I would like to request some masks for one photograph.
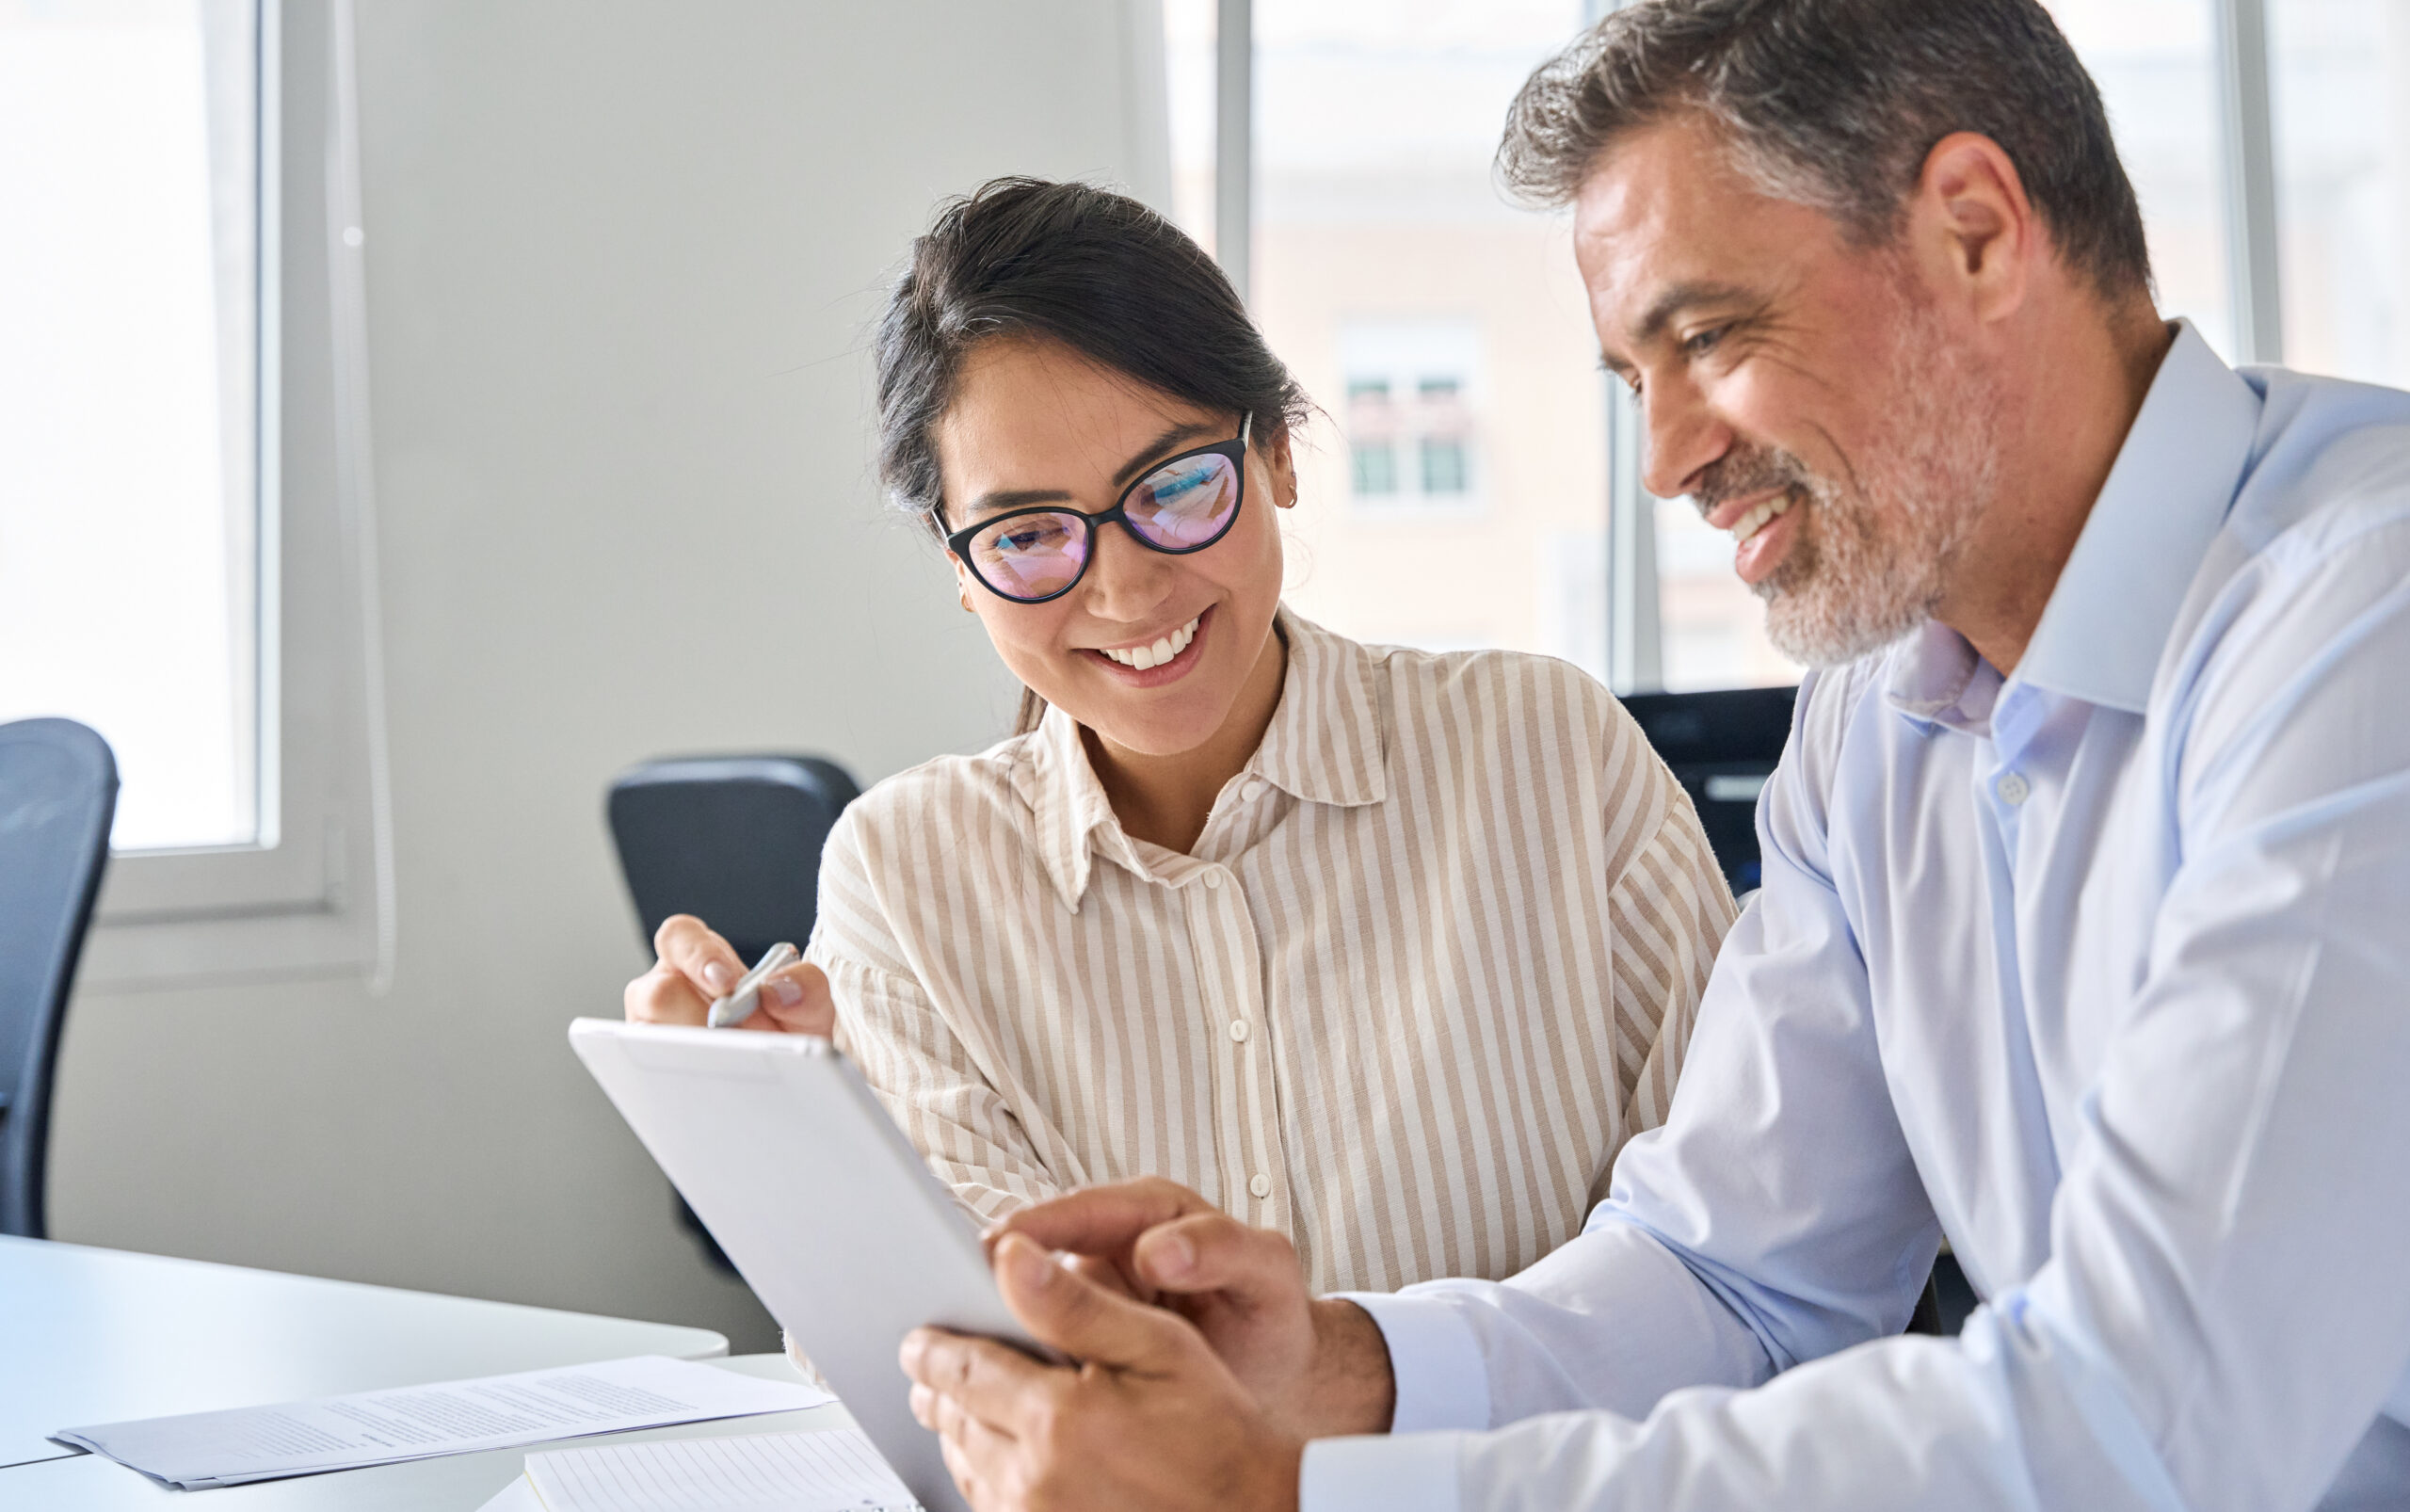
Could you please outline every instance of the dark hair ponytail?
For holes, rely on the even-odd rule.
[[[1086,184],[1000,178],[941,206],[928,231],[918,238],[877,326],[875,343],[880,477],[896,507],[921,519],[942,539],[942,486],[933,432],[951,406],[964,360],[980,341],[1011,335],[1052,338],[1091,361],[1177,398],[1211,409],[1253,414],[1259,438],[1282,436],[1312,411],[1308,396],[1263,340],[1228,280],[1197,244],[1162,216],[1134,199]],[[1032,728],[1044,706],[1032,695],[1023,700],[1020,728]]]

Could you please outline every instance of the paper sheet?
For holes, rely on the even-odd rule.
[[[526,1474],[547,1512],[917,1512],[917,1503],[864,1436],[855,1429],[839,1429],[706,1440],[676,1440],[530,1454]]]
[[[547,1512],[530,1482],[523,1472],[479,1508],[477,1512]]]
[[[565,1438],[817,1407],[834,1398],[815,1387],[761,1379],[667,1357],[643,1357],[600,1364],[377,1391],[334,1398],[66,1429],[54,1436],[58,1441],[92,1450],[169,1487],[193,1489],[542,1442]]]

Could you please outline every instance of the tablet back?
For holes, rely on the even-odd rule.
[[[1021,1342],[1021,1331],[999,1297],[972,1224],[887,1115],[855,1068],[824,1039],[763,1033],[689,1029],[581,1019],[571,1024],[571,1044],[611,1100],[776,1319],[793,1333],[868,1436],[929,1512],[966,1509],[942,1462],[938,1440],[913,1421],[897,1351],[906,1333],[925,1324]]]

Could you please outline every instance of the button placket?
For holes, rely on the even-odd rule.
[[[1212,1022],[1229,1023],[1245,1015],[1244,986],[1232,970],[1229,911],[1225,903],[1234,891],[1223,887],[1221,868],[1210,865],[1191,877],[1181,891],[1189,918],[1192,947],[1206,1002],[1201,1005]],[[1227,1050],[1212,1058],[1213,1111],[1215,1158],[1220,1167],[1225,1201],[1243,1215],[1248,1177],[1256,1168],[1249,1159],[1243,1110],[1245,1101],[1241,1067],[1232,1064]]]
[[[1243,1190],[1254,1200],[1241,1215],[1257,1224],[1277,1226],[1287,1221],[1278,1173],[1285,1170],[1278,1127],[1275,1066],[1268,1048],[1255,1043],[1265,1014],[1259,946],[1245,892],[1230,874],[1215,871],[1206,873],[1205,913],[1210,922],[1206,949],[1212,951],[1217,1003],[1229,1039],[1216,1079],[1220,1117],[1225,1119],[1225,1169],[1231,1191]],[[1214,886],[1217,877],[1231,885]]]

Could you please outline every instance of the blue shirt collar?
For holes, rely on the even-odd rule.
[[[2142,714],[2165,644],[2188,591],[2241,487],[2257,427],[2261,401],[2257,392],[2219,358],[2189,322],[2178,321],[2176,335],[2061,575],[2016,675],[2018,683],[2098,705]],[[1931,722],[1970,688],[1977,659],[1962,636],[1931,623],[1896,654],[1889,688],[1892,704],[1913,718]]]

